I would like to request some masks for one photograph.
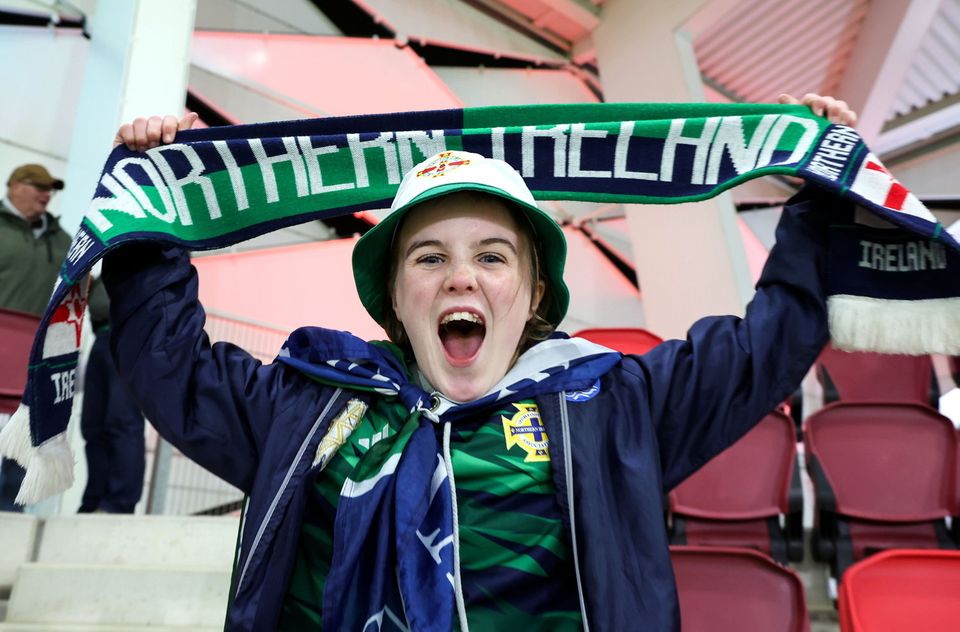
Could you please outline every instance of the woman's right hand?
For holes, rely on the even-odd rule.
[[[138,118],[131,122],[121,125],[115,137],[113,146],[125,145],[128,149],[141,152],[156,147],[161,144],[168,144],[173,142],[177,131],[191,129],[198,119],[197,113],[189,112],[181,120],[172,115],[160,116],[152,116],[148,118]]]

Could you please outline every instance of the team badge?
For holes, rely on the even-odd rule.
[[[548,450],[549,440],[545,429],[541,422],[539,411],[535,404],[512,404],[518,411],[511,417],[501,416],[507,449],[518,446],[526,452],[525,462],[542,462],[549,461],[549,454]]]
[[[416,177],[432,177],[434,178],[442,176],[448,171],[461,166],[469,165],[471,161],[452,151],[447,151],[438,154],[422,169],[417,172]]]

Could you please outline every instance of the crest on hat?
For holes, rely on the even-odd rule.
[[[438,154],[421,169],[417,172],[416,177],[432,177],[434,178],[442,176],[448,171],[458,167],[470,164],[470,159],[465,158],[453,151],[446,151]]]

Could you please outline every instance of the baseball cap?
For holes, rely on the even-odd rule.
[[[566,242],[561,228],[553,218],[539,208],[520,174],[506,162],[466,151],[450,150],[432,155],[405,174],[387,215],[360,238],[353,250],[352,261],[355,283],[363,305],[374,320],[383,325],[392,305],[387,286],[395,235],[402,219],[413,207],[428,200],[460,191],[477,191],[501,197],[511,203],[511,207],[522,212],[532,227],[541,255],[541,267],[549,282],[547,320],[556,327],[563,318],[569,305],[569,293],[563,278],[566,250]]]
[[[64,187],[64,181],[53,177],[46,168],[38,164],[26,164],[18,167],[12,172],[8,179],[8,185],[18,182],[23,182],[50,187],[61,191]]]

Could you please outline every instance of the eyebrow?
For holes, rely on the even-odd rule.
[[[435,240],[420,240],[413,243],[409,246],[404,255],[405,258],[410,256],[413,252],[420,248],[427,247],[442,247],[442,241],[433,239]],[[492,237],[481,240],[477,245],[484,246],[488,246],[496,244],[501,244],[507,246],[515,255],[519,255],[516,246],[508,239],[497,237]]]

